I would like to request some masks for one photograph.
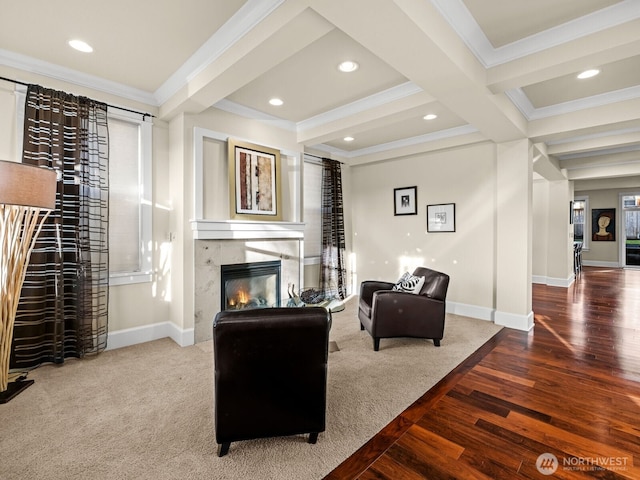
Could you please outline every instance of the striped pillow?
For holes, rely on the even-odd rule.
[[[396,284],[392,289],[394,291],[399,291],[409,293],[418,294],[421,290],[423,286],[425,281],[425,277],[421,276],[413,276],[407,272],[400,278]]]

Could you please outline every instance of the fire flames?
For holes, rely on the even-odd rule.
[[[237,292],[237,302],[241,304],[245,304],[248,303],[249,297],[248,293],[243,290],[241,290]]]
[[[244,290],[237,290],[235,297],[229,299],[228,303],[229,307],[243,308],[249,301],[249,294]]]

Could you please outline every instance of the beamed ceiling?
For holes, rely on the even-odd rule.
[[[199,113],[214,107],[294,131],[306,150],[328,155],[352,165],[481,142],[505,142],[529,137],[535,145],[541,173],[554,180],[558,169],[566,169],[568,178],[580,181],[640,176],[640,0],[360,0],[115,0],[89,3],[83,0],[37,0],[29,2],[3,2],[0,23],[0,75],[15,77],[27,72],[92,88],[157,107],[158,118],[168,120],[181,113]],[[93,54],[81,54],[65,46],[70,38],[82,38],[95,48]],[[346,59],[359,62],[359,70],[349,74],[339,72],[336,65]],[[582,70],[597,68],[601,74],[585,81],[575,78]],[[274,96],[285,102],[277,108],[267,102]],[[422,119],[428,113],[439,115],[434,121]]]

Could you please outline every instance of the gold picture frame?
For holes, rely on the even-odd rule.
[[[282,220],[281,197],[281,166],[280,151],[275,149],[228,138],[229,179],[230,191],[230,210],[232,219],[256,220],[261,221],[278,221]]]

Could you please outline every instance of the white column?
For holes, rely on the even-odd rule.
[[[494,320],[496,324],[527,331],[533,328],[532,293],[531,281],[532,277],[532,177],[533,173],[532,150],[530,142],[526,139],[497,145],[496,220],[496,308]]]
[[[549,188],[547,246],[548,255],[547,260],[547,284],[568,287],[574,279],[573,264],[573,233],[570,221],[570,202],[573,197],[573,190],[571,182],[567,180],[549,182]]]

